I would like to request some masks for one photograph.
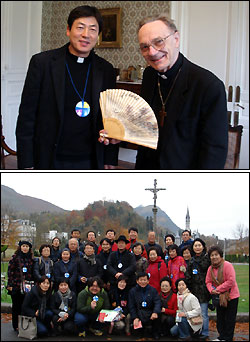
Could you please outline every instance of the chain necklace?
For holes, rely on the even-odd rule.
[[[164,118],[165,118],[167,114],[165,108],[165,104],[166,106],[167,101],[171,94],[177,79],[181,70],[181,68],[180,67],[171,87],[165,100],[164,102],[163,100],[161,91],[160,86],[159,75],[158,78],[158,85],[159,93],[162,105],[162,108],[159,113],[160,117],[160,126],[163,127],[164,122]]]

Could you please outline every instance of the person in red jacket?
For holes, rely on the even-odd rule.
[[[147,267],[146,271],[149,275],[149,285],[153,286],[160,294],[161,289],[160,284],[160,279],[166,276],[167,276],[167,268],[165,263],[162,258],[158,255],[158,249],[155,247],[151,247],[148,252],[149,260],[149,266]]]
[[[105,238],[109,239],[111,243],[111,249],[112,253],[113,251],[117,251],[118,249],[116,241],[115,243],[115,238],[116,232],[112,229],[108,229],[105,234]],[[98,253],[99,255],[102,250],[102,247],[100,242],[100,246],[99,244],[97,255]]]
[[[179,247],[175,244],[173,244],[168,247],[170,259],[168,263],[167,271],[167,275],[171,278],[173,291],[176,292],[175,281],[180,278],[185,278],[184,273],[186,270],[186,264],[184,258],[180,255],[180,251]]]
[[[171,279],[168,277],[163,277],[160,281],[161,290],[160,295],[162,307],[161,316],[161,337],[165,336],[170,335],[170,330],[175,324],[175,320],[177,308],[177,294],[172,291],[171,286]]]

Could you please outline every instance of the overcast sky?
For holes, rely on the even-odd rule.
[[[185,218],[188,206],[190,215],[190,230],[197,230],[201,233],[207,235],[215,234],[221,238],[234,238],[233,231],[240,224],[249,227],[249,174],[244,172],[190,173],[116,173],[111,172],[95,173],[31,173],[10,172],[1,174],[1,183],[13,189],[19,193],[48,201],[66,210],[82,210],[90,203],[100,200],[126,201],[133,207],[141,205],[145,206],[153,204],[153,193],[144,189],[154,187],[154,179],[157,179],[157,188],[167,188],[157,192],[157,206],[167,213],[167,214],[176,225],[183,229],[185,228]]]

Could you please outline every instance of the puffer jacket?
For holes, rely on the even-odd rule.
[[[150,274],[149,283],[149,285],[153,286],[158,292],[159,293],[161,292],[160,281],[160,279],[166,276],[167,276],[167,268],[165,263],[159,255],[155,261],[151,261],[149,258],[149,265],[146,270],[146,272]]]

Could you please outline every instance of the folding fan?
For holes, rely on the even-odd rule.
[[[108,133],[108,137],[133,143],[156,149],[158,141],[158,124],[154,112],[145,100],[135,93],[121,89],[108,89],[100,93],[100,105],[102,113],[104,128]]]

